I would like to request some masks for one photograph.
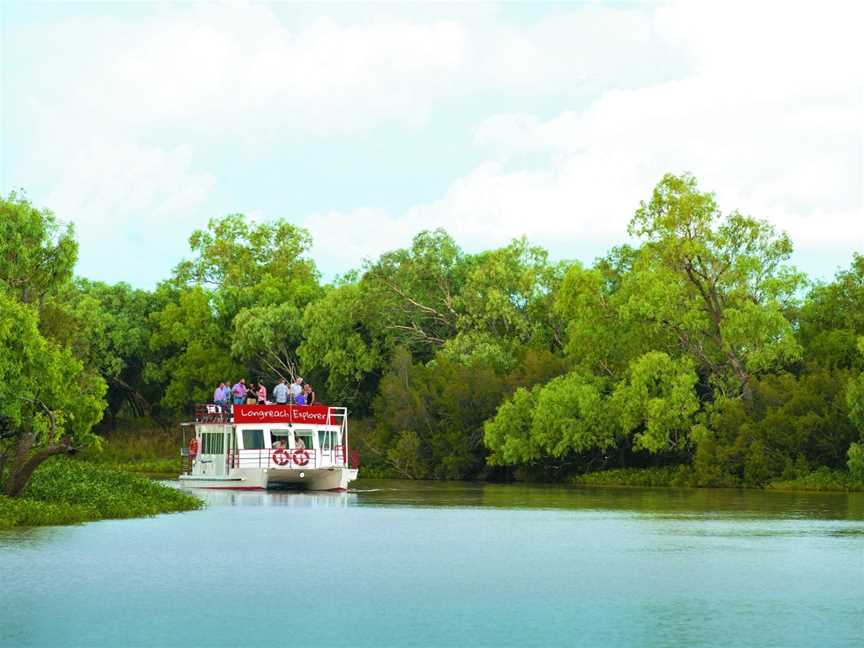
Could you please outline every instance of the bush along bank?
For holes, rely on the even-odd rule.
[[[152,516],[159,514],[202,509],[203,503],[200,499],[171,487],[115,469],[73,459],[61,458],[44,463],[34,474],[22,496],[18,498],[0,497],[0,528],[72,524],[103,519],[117,519]]]
[[[706,487],[698,482],[692,468],[687,465],[644,468],[623,468],[588,473],[574,477],[571,482],[577,485],[601,486],[656,487]],[[763,488],[767,490],[855,492],[864,490],[864,482],[855,479],[849,472],[822,467],[813,471],[785,476],[768,482],[760,486],[749,486],[742,483],[729,482],[722,484],[713,484],[708,487],[747,488]]]
[[[136,421],[131,423],[121,431],[112,432],[104,436],[99,448],[94,447],[88,448],[79,453],[78,457],[88,462],[103,465],[126,472],[177,476],[180,471],[180,462],[179,449],[182,443],[178,432],[166,432],[152,424],[148,426],[135,425]]]

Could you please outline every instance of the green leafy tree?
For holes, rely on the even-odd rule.
[[[373,264],[368,265],[361,280],[363,294],[375,305],[382,333],[387,337],[387,347],[405,346],[418,360],[430,360],[445,342],[457,334],[457,322],[461,308],[460,295],[467,268],[467,258],[448,234],[442,230],[422,232],[415,237],[410,248],[386,253]]]
[[[846,398],[849,410],[849,418],[864,438],[864,370],[859,375],[852,380],[847,387]],[[858,479],[864,481],[864,442],[853,442],[850,446],[848,452],[848,466],[851,473]],[[861,354],[864,355],[864,337],[858,339],[858,348]]]
[[[67,283],[71,277],[78,250],[72,225],[60,225],[50,210],[37,210],[24,198],[13,192],[6,199],[0,198],[0,287],[6,288],[7,294],[24,303],[35,303],[41,305],[47,296]]]
[[[388,340],[377,317],[378,310],[364,283],[354,281],[352,276],[346,283],[329,288],[321,299],[308,305],[302,319],[303,340],[297,349],[300,363],[306,370],[322,372],[326,377],[326,393],[331,400],[345,404],[360,414],[368,414],[382,374],[387,367],[390,350]]]
[[[153,356],[146,369],[146,376],[153,383],[164,385],[163,407],[175,413],[194,402],[208,400],[218,382],[253,376],[255,380],[293,377],[299,371],[297,348],[302,342],[302,312],[319,294],[318,274],[314,264],[306,255],[312,243],[307,231],[282,220],[266,223],[251,223],[240,213],[209,221],[207,229],[194,232],[189,240],[193,258],[178,264],[173,281],[165,284],[161,291],[172,295],[161,310],[153,316],[154,329],[149,344]]]
[[[565,263],[550,264],[547,252],[541,248],[529,245],[525,238],[515,240],[508,246],[470,257],[464,283],[459,293],[456,335],[444,343],[444,351],[453,358],[468,364],[475,358],[490,362],[504,369],[512,369],[525,348],[559,350],[563,343],[564,325],[553,307],[566,267]]]
[[[159,308],[159,303],[150,292],[131,288],[128,284],[120,283],[112,285],[77,279],[48,301],[43,309],[41,330],[49,337],[70,348],[88,370],[95,370],[108,383],[107,410],[114,422],[124,406],[133,416],[142,416],[150,411],[152,400],[159,398],[148,389],[143,373],[149,354],[149,339],[152,331],[151,314]]]
[[[804,350],[804,358],[809,363],[832,368],[849,368],[864,369],[864,355],[857,352],[856,346],[858,337],[864,334],[864,256],[855,254],[850,268],[838,272],[833,282],[814,286],[802,306],[799,319],[799,334]]]
[[[695,417],[701,406],[694,389],[698,379],[691,361],[687,358],[676,360],[661,352],[649,352],[632,362],[627,378],[617,384],[612,400],[622,431],[626,434],[635,432],[634,447],[654,453],[682,449],[687,446],[690,440],[689,434],[695,423]]]
[[[521,387],[513,394],[512,398],[505,400],[498,409],[496,415],[484,424],[484,441],[490,452],[488,461],[492,465],[502,465],[525,464],[539,460],[542,456],[542,449],[538,441],[530,431],[532,431],[536,399],[541,387],[536,386],[532,389]]]
[[[145,377],[149,380],[165,386],[161,404],[169,411],[178,412],[196,402],[207,402],[211,397],[214,389],[221,381],[239,379],[243,373],[243,367],[232,358],[230,352],[230,334],[219,317],[213,313],[209,292],[200,287],[181,288],[173,300],[152,316],[154,329],[149,342],[154,359],[145,367]]]
[[[42,330],[46,301],[54,298],[68,287],[77,254],[77,247],[71,226],[61,227],[50,210],[36,210],[29,202],[13,193],[7,199],[0,199],[0,352],[0,383],[5,391],[0,403],[0,480],[3,492],[10,497],[19,495],[38,466],[51,456],[71,451],[93,439],[90,430],[103,414],[105,384],[97,374],[85,370],[70,348],[45,335]]]
[[[0,290],[0,369],[0,381],[6,395],[0,402],[0,481],[5,495],[14,497],[20,495],[35,470],[43,461],[57,454],[74,452],[76,448],[95,441],[90,429],[101,418],[104,407],[105,382],[97,375],[86,371],[69,350],[44,337],[38,330],[38,313],[33,307],[16,301]]]
[[[746,400],[752,397],[751,376],[780,367],[799,358],[801,351],[786,313],[792,307],[804,277],[785,265],[793,246],[786,235],[777,235],[769,224],[734,212],[723,216],[712,194],[699,192],[695,179],[690,176],[666,175],[657,186],[650,201],[642,203],[630,224],[629,233],[646,239],[623,289],[630,295],[623,313],[626,317],[643,320],[675,335],[680,346],[710,378],[713,387],[728,395],[742,394]]]

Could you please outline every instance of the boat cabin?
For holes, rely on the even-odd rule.
[[[277,484],[298,484],[315,490],[347,488],[347,481],[356,477],[356,455],[352,466],[347,451],[347,409],[342,407],[267,404],[269,405],[197,405],[195,420],[184,425],[183,472],[180,479],[191,485],[210,488],[264,488]]]

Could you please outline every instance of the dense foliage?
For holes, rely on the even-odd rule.
[[[763,221],[737,212],[723,213],[712,194],[701,191],[693,177],[666,175],[633,215],[629,233],[637,243],[615,248],[591,265],[551,261],[545,251],[520,238],[501,248],[474,254],[462,250],[445,231],[420,232],[408,248],[389,252],[325,286],[309,254],[311,239],[306,231],[287,222],[253,223],[238,213],[214,220],[190,238],[191,255],[153,292],[73,278],[74,233],[13,195],[2,206],[21,224],[0,258],[0,339],[20,356],[12,363],[0,359],[0,377],[27,391],[22,375],[44,389],[42,397],[70,428],[89,429],[103,408],[108,426],[124,418],[145,416],[164,424],[183,416],[193,403],[209,399],[217,383],[244,378],[272,386],[278,377],[304,376],[322,401],[348,405],[352,411],[352,439],[369,474],[442,479],[573,479],[592,471],[652,469],[651,475],[674,475],[676,483],[760,486],[779,479],[794,484],[821,469],[864,480],[864,257],[858,256],[829,283],[813,283],[789,264],[793,242]],[[7,429],[48,429],[37,409],[20,413],[6,405]],[[69,404],[50,389],[52,374],[88,397]]]
[[[172,512],[194,510],[202,507],[202,500],[179,490],[142,477],[138,477],[119,470],[95,465],[88,462],[66,459],[56,459],[39,466],[20,498],[0,497],[0,529],[8,527],[69,524],[102,519],[140,517]]]

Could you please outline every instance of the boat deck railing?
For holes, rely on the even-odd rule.
[[[233,422],[233,405],[221,405],[209,403],[195,404],[194,415],[194,423],[203,423],[224,424]],[[343,425],[347,418],[347,408],[343,407],[329,406],[326,405],[317,407],[327,407],[327,425]],[[298,411],[307,406],[303,405],[288,405],[289,408],[297,408]],[[275,406],[276,407],[285,407],[285,405],[279,406],[273,403],[269,403],[263,407]]]
[[[288,449],[272,448],[235,450],[227,456],[228,468],[300,469],[357,467],[359,463],[359,455],[355,452],[350,453],[346,460],[344,445],[338,445],[328,449]]]

